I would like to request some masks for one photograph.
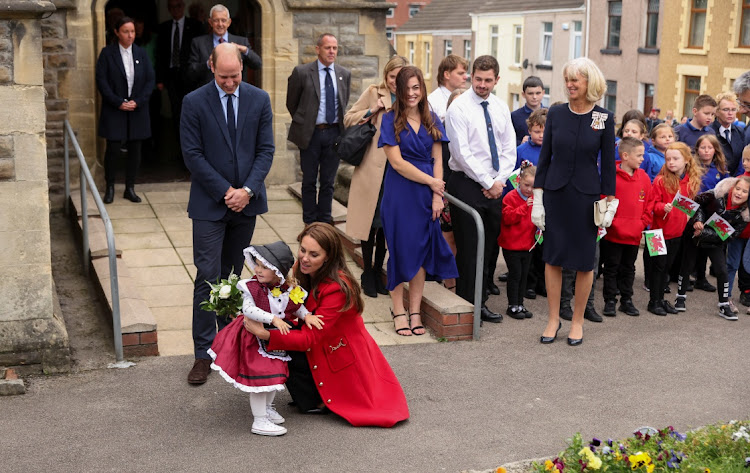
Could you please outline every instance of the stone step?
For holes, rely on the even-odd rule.
[[[334,223],[341,223],[346,221],[347,208],[336,200],[334,199],[332,203],[332,216]],[[287,188],[296,198],[301,200],[301,181],[296,183],[290,184]]]

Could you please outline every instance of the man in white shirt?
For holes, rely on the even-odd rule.
[[[501,209],[501,197],[505,183],[512,172],[516,161],[515,133],[507,105],[491,93],[499,79],[499,64],[494,57],[485,55],[476,58],[473,64],[471,77],[472,89],[456,98],[447,112],[445,122],[451,156],[449,164],[452,173],[447,184],[447,191],[475,209],[484,221],[485,239],[481,320],[492,322],[502,322],[502,315],[491,312],[485,305],[499,252],[497,241],[500,229]],[[469,302],[480,303],[474,300],[477,236],[474,220],[469,214],[453,206],[451,214],[457,249],[456,261],[460,274],[455,292]]]
[[[460,56],[450,54],[443,59],[439,65],[437,78],[439,87],[428,95],[428,101],[433,112],[439,117],[441,121],[445,122],[445,117],[448,99],[453,91],[458,88],[465,86],[467,77],[468,61]]]

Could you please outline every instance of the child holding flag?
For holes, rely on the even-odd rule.
[[[727,249],[727,257],[729,296],[730,307],[734,307],[732,300],[732,292],[734,285],[735,276],[738,276],[738,288],[740,291],[740,303],[746,306],[750,306],[750,276],[742,263],[750,236],[750,225],[748,225],[738,236],[730,240]],[[742,163],[745,170],[744,176],[750,177],[750,144],[747,144],[743,150],[742,157]],[[734,308],[735,313],[740,312]]]
[[[601,254],[603,258],[604,270],[603,294],[605,303],[603,316],[616,316],[616,295],[618,288],[620,293],[620,310],[628,315],[635,316],[641,314],[632,302],[635,268],[642,232],[651,222],[651,215],[647,206],[649,194],[651,190],[651,182],[647,174],[639,167],[644,158],[644,146],[642,141],[634,137],[624,137],[619,143],[621,161],[616,168],[616,197],[620,203],[612,223],[601,243]]]
[[[689,218],[683,207],[673,205],[677,194],[691,199],[696,196],[700,187],[702,175],[700,167],[693,158],[689,147],[680,141],[669,145],[666,149],[664,165],[654,181],[649,205],[653,210],[651,230],[662,229],[667,255],[652,256],[653,267],[650,283],[650,298],[647,308],[650,313],[663,316],[669,313],[677,313],[674,307],[663,298],[668,279],[668,271],[679,251],[681,237]]]
[[[743,176],[738,178],[728,178],[719,182],[714,189],[699,194],[694,200],[700,205],[694,216],[693,233],[691,241],[686,239],[683,248],[683,258],[678,287],[678,293],[675,305],[675,310],[686,311],[686,285],[688,278],[694,267],[700,248],[710,259],[716,275],[719,288],[719,315],[728,320],[737,320],[737,316],[728,303],[728,279],[725,252],[725,241],[735,235],[740,235],[750,220],[750,211],[748,211],[748,195],[750,191],[750,177]]]

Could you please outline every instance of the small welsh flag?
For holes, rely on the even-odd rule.
[[[699,204],[685,196],[681,195],[679,191],[678,191],[672,203],[673,207],[683,212],[691,219],[699,208]]]
[[[730,225],[728,221],[714,213],[706,222],[705,224],[713,229],[721,239],[723,242],[728,238],[734,233],[735,229]]]
[[[666,248],[662,229],[657,229],[655,230],[650,230],[644,231],[646,246],[649,252],[650,256],[667,255],[667,248]]]
[[[514,189],[517,189],[519,185],[520,179],[520,168],[518,168],[511,173],[509,177],[509,180]]]
[[[607,230],[603,227],[599,227],[598,230],[596,242],[600,241],[607,233]]]
[[[534,237],[535,242],[533,246],[531,247],[529,251],[532,251],[537,245],[541,245],[542,244],[544,239],[542,230],[538,228],[537,228],[535,232]]]

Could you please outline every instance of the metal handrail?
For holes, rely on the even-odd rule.
[[[88,277],[91,257],[89,245],[88,222],[87,182],[91,190],[91,193],[98,209],[105,228],[108,250],[112,304],[112,316],[116,362],[121,363],[124,359],[120,311],[119,289],[117,273],[116,250],[112,224],[88,167],[81,149],[69,122],[66,118],[64,122],[64,160],[65,182],[65,212],[69,215],[70,186],[69,153],[69,141],[73,145],[80,164],[80,189],[82,224],[83,268]]]
[[[481,312],[482,291],[484,259],[485,233],[482,218],[476,210],[457,198],[445,192],[444,195],[451,205],[454,205],[471,215],[475,222],[477,227],[477,259],[475,275],[473,322],[473,340],[479,340],[480,336]]]

